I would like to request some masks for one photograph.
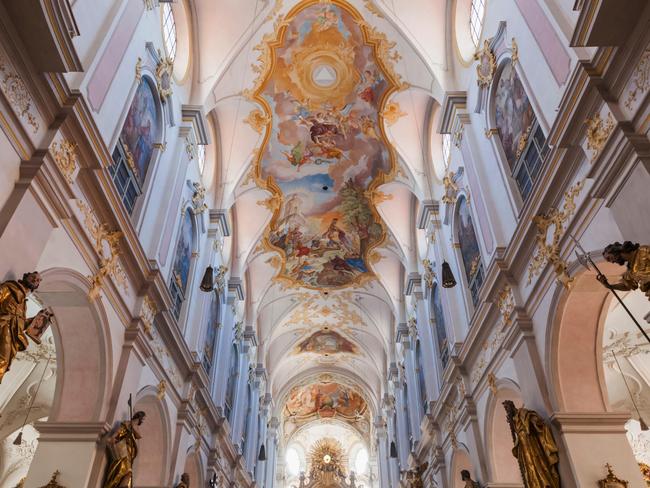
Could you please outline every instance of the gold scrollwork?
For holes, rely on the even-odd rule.
[[[644,94],[650,87],[650,50],[648,47],[644,52],[638,65],[632,77],[632,84],[633,88],[628,92],[625,104],[626,107],[631,110],[634,102],[636,102],[638,96]]]
[[[159,383],[157,387],[157,393],[156,395],[158,399],[162,401],[164,399],[166,392],[167,384],[166,382],[163,378]]]
[[[119,245],[119,241],[122,236],[122,231],[110,231],[108,225],[105,223],[100,224],[94,213],[83,200],[77,200],[77,206],[83,214],[85,218],[84,222],[87,229],[94,240],[93,247],[99,258],[99,269],[89,278],[92,284],[87,296],[92,300],[97,298],[104,283],[105,278],[110,274],[122,287],[126,289],[126,276],[118,261],[120,253]]]
[[[271,122],[271,118],[259,109],[253,109],[249,114],[244,120],[244,122],[252,127],[258,134],[262,134],[265,129],[269,126]]]
[[[490,138],[495,135],[498,135],[499,131],[498,132],[498,128],[493,128],[487,129],[488,128],[484,129],[484,133],[485,137],[489,139]]]
[[[172,85],[171,85],[173,69],[173,61],[167,57],[163,57],[159,49],[158,53],[160,59],[157,65],[155,74],[156,76],[158,92],[160,97],[163,101],[170,97],[173,93]]]
[[[139,83],[142,77],[142,68],[143,64],[142,60],[139,56],[138,58],[135,67],[135,80]]]
[[[35,109],[32,98],[23,80],[13,67],[4,53],[0,51],[0,90],[3,92],[11,106],[21,118],[25,118],[28,124],[33,128],[35,134],[39,128],[39,124],[35,115],[34,116]]]
[[[497,296],[497,306],[501,315],[504,325],[510,325],[512,321],[511,317],[515,307],[515,303],[514,296],[512,289],[510,285],[505,285],[505,287],[501,290]]]
[[[515,157],[518,159],[521,155],[526,147],[533,126],[529,124],[529,126],[520,136],[518,143]]]
[[[443,178],[444,191],[444,195],[442,196],[441,201],[446,204],[452,204],[456,202],[456,197],[459,190],[458,185],[454,182],[455,174],[453,171],[448,171]]]
[[[208,209],[208,205],[204,202],[206,193],[205,187],[199,182],[193,182],[194,192],[192,198],[192,212],[195,216],[203,213]]]
[[[423,278],[428,288],[431,289],[433,288],[433,281],[436,275],[433,269],[431,261],[428,259],[424,259],[422,262],[424,270]]]
[[[364,0],[364,5],[367,10],[372,14],[378,17],[379,18],[385,18],[383,13],[379,9],[375,4],[374,6],[373,0]]]
[[[574,213],[576,208],[575,200],[584,185],[584,179],[565,192],[562,210],[552,208],[544,214],[539,214],[532,219],[537,229],[536,238],[536,248],[528,269],[528,284],[532,283],[532,278],[541,272],[542,268],[548,263],[552,265],[558,280],[568,290],[574,280],[567,274],[567,264],[560,256],[560,241],[564,233],[564,225]],[[552,227],[552,234],[548,243],[548,233]]]
[[[385,121],[388,126],[394,125],[400,118],[408,115],[406,112],[402,111],[400,106],[398,102],[390,102],[385,105],[384,109],[381,114],[382,117]]]
[[[608,112],[606,120],[602,121],[600,114],[596,113],[593,117],[584,121],[587,127],[587,148],[592,151],[591,159],[594,160],[599,154],[613,130],[615,125],[612,115]]]
[[[58,483],[57,479],[60,474],[60,470],[56,470],[52,475],[52,476],[49,482],[45,485],[39,488],[65,488],[64,486]]]
[[[59,146],[55,141],[52,145],[52,152],[55,163],[68,183],[69,184],[73,184],[73,179],[72,177],[77,167],[76,144],[75,144],[63,139]]]
[[[490,85],[497,67],[496,56],[490,47],[490,43],[487,38],[484,42],[483,49],[474,54],[474,59],[480,61],[476,68],[477,76],[477,83],[479,87],[484,88]]]
[[[518,46],[514,37],[513,37],[511,41],[511,61],[513,66],[514,66],[518,63],[519,59],[519,55]]]
[[[141,309],[140,316],[145,332],[149,334],[154,324],[154,320],[157,313],[157,308],[153,300],[147,295],[145,295],[143,301]]]

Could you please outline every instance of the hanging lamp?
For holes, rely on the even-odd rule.
[[[450,266],[446,259],[442,264],[442,287],[446,288],[450,288],[455,287],[457,283]]]

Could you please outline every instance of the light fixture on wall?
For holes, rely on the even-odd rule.
[[[265,461],[267,460],[264,443],[262,443],[260,447],[258,458],[258,461]]]
[[[390,448],[390,458],[396,458],[398,457],[396,445],[395,441],[391,441]]]
[[[446,288],[450,288],[455,287],[457,283],[450,266],[446,259],[442,264],[442,287]]]
[[[214,288],[214,272],[213,267],[209,265],[206,269],[200,284],[200,289],[205,292],[212,292]]]

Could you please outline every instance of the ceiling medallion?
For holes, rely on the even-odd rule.
[[[404,115],[397,105],[386,102],[393,93],[408,86],[395,71],[394,64],[401,58],[386,36],[367,24],[353,7],[343,0],[308,0],[293,8],[284,19],[276,21],[276,34],[266,36],[255,49],[260,53],[253,69],[257,76],[252,89],[243,94],[255,102],[265,111],[248,122],[260,129],[264,124],[264,143],[257,156],[254,177],[256,184],[271,193],[271,198],[260,203],[274,214],[262,240],[265,250],[279,253],[281,261],[275,280],[289,286],[298,286],[316,289],[333,289],[360,285],[374,278],[371,259],[373,249],[382,244],[386,237],[385,225],[376,209],[377,202],[369,196],[378,193],[379,186],[395,178],[396,156],[380,122],[384,118],[394,121]]]

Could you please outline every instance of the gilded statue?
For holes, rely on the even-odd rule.
[[[461,470],[460,474],[461,476],[461,480],[464,481],[464,488],[480,488],[480,487],[479,483],[473,480],[468,470]]]
[[[132,417],[130,421],[122,422],[119,427],[107,440],[107,444],[110,455],[110,462],[104,483],[102,488],[133,488],[133,473],[132,469],[133,463],[138,453],[137,441],[141,438],[138,428],[143,422],[146,414],[142,411],[137,411]]]
[[[28,294],[39,287],[41,280],[40,274],[34,271],[23,275],[22,279],[17,281],[11,280],[3,282],[0,286],[0,383],[9,369],[14,358],[18,352],[27,349],[28,337],[40,344],[40,338],[49,325],[53,313],[46,309],[39,311],[34,317],[27,319],[26,314],[26,303]]]
[[[188,473],[183,473],[181,476],[179,484],[176,485],[176,488],[189,488],[190,486],[190,477]]]
[[[511,429],[514,445],[512,452],[518,462],[523,480],[526,488],[560,488],[560,481],[557,467],[559,460],[557,446],[553,438],[551,430],[541,417],[534,411],[523,408],[517,408],[512,401],[506,399],[503,403],[507,416],[507,420]]]
[[[409,488],[424,488],[424,483],[422,477],[424,473],[428,467],[428,461],[423,464],[418,466],[414,469],[407,471],[406,475],[406,479],[408,483]]]
[[[603,252],[603,256],[606,261],[624,266],[627,264],[627,269],[623,274],[619,283],[609,284],[605,276],[601,274],[597,278],[603,285],[611,289],[622,291],[634,290],[639,289],[650,299],[650,246],[626,241],[623,244],[615,242],[606,246]]]

